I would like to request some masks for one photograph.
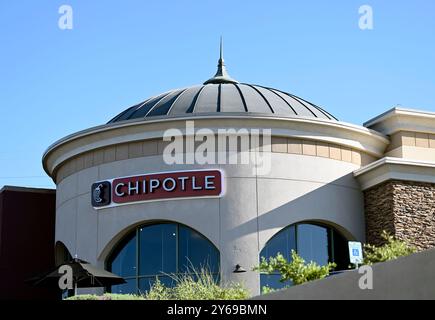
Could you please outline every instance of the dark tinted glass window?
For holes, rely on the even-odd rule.
[[[343,270],[348,269],[349,263],[350,265],[349,257],[348,244],[348,240],[338,232],[336,230],[332,230],[331,245],[330,245],[333,250],[331,254],[332,256],[333,254],[333,260],[337,265],[336,270]]]
[[[119,251],[114,258],[111,263],[111,268],[112,272],[118,275],[123,277],[127,277],[136,276],[136,236],[137,235],[133,234],[123,241],[122,246],[122,250]]]
[[[277,234],[269,241],[267,245],[263,250],[261,255],[267,258],[271,257],[275,257],[280,252],[289,262],[291,259],[291,250],[296,250],[295,226],[290,226]]]
[[[283,254],[288,261],[291,261],[291,249],[295,250],[304,260],[308,262],[313,261],[320,265],[325,265],[329,262],[335,262],[337,266],[336,270],[341,270],[346,269],[349,262],[347,250],[347,240],[338,232],[330,227],[309,223],[303,223],[290,226],[276,234],[266,245],[261,252],[259,256],[264,258],[274,257],[279,253]],[[271,288],[278,289],[292,285],[290,281],[284,283],[280,282],[280,273],[275,273],[270,275],[260,274],[260,287],[268,286]]]
[[[130,279],[125,279],[126,281],[126,283],[124,284],[112,286],[112,290],[111,288],[112,293],[126,294],[131,293],[136,291],[136,278],[132,278]]]
[[[212,243],[199,233],[185,226],[172,223],[163,223],[159,224],[149,225],[138,227],[122,241],[108,260],[108,270],[123,277],[128,282],[122,285],[112,286],[111,291],[115,293],[145,293],[158,278],[164,285],[172,286],[175,281],[171,278],[175,273],[179,275],[194,269],[198,270],[203,267],[207,267],[219,280],[219,252]]]
[[[198,233],[184,226],[179,226],[179,233],[179,270],[182,272],[187,272],[192,271],[192,266],[202,268],[200,267],[205,267],[213,272],[218,272],[219,260],[219,255],[216,249],[210,245],[209,241]]]
[[[298,253],[304,260],[308,262],[313,261],[320,265],[327,265],[329,257],[328,254],[328,229],[324,227],[310,224],[301,224],[297,226],[297,249]]]
[[[156,274],[156,270],[163,273],[176,273],[176,253],[177,231],[177,226],[174,224],[160,224],[158,225],[153,225],[141,228],[139,230],[140,264],[139,275],[144,276]]]

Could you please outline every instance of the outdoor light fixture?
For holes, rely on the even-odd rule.
[[[238,264],[235,266],[235,270],[232,272],[237,273],[243,273],[247,272],[243,267]]]

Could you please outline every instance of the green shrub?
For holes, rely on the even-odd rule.
[[[208,269],[203,268],[198,271],[193,269],[188,271],[192,273],[185,274],[169,275],[175,282],[175,287],[167,287],[158,279],[154,282],[149,291],[142,295],[120,294],[105,294],[101,296],[93,295],[77,295],[66,300],[235,300],[248,299],[250,296],[248,290],[238,283],[232,283],[225,286],[219,286],[213,275]]]
[[[402,256],[406,256],[416,252],[416,248],[407,244],[405,241],[401,241],[396,239],[385,231],[383,231],[381,237],[385,240],[385,244],[381,246],[375,246],[368,244],[364,244],[364,264],[371,265],[378,262],[382,262],[395,259]]]
[[[103,300],[99,298],[101,297],[100,296],[88,294],[84,295],[77,295],[70,297],[69,297],[64,300]]]
[[[78,295],[71,297],[70,297],[65,300],[118,300],[145,300],[145,298],[139,295],[125,294],[115,294],[107,293],[105,294],[100,296],[87,294],[88,295]]]
[[[292,257],[292,261],[288,262],[280,252],[276,257],[270,257],[267,261],[263,256],[259,266],[255,267],[253,270],[263,272],[261,273],[271,274],[275,272],[279,272],[281,276],[280,282],[292,281],[293,285],[298,285],[310,281],[324,278],[329,275],[329,272],[336,267],[336,263],[329,263],[325,266],[320,266],[312,261],[307,264],[304,259],[297,254],[293,249],[291,253]],[[271,292],[271,288],[263,288],[263,292]]]
[[[286,286],[280,289],[276,289],[272,288],[267,285],[261,288],[261,293],[262,295],[272,293],[277,291],[282,290],[289,288],[289,286]]]
[[[151,287],[149,291],[144,294],[144,298],[147,300],[170,300],[170,296],[168,288],[164,286],[158,278],[157,278],[153,285]]]
[[[145,298],[151,300],[239,300],[249,298],[249,292],[241,285],[237,283],[229,284],[223,287],[219,286],[212,273],[207,269],[202,268],[198,271],[194,269],[192,273],[171,276],[175,282],[175,286],[171,288],[165,286],[157,279],[148,292],[145,293]]]

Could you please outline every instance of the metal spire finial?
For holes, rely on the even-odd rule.
[[[223,56],[223,39],[221,35],[220,40],[220,62],[221,60],[223,64],[224,61]]]
[[[232,83],[237,83],[239,82],[231,78],[226,70],[225,63],[224,65],[223,50],[223,39],[221,35],[220,42],[220,57],[218,61],[218,69],[214,77],[203,83],[206,84],[211,84]]]

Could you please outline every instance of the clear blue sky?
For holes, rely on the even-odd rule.
[[[343,121],[360,124],[396,105],[435,111],[435,0],[370,0],[233,1],[145,1],[141,0],[111,1],[106,0],[46,1],[0,0],[0,144],[0,185],[54,187],[41,168],[41,157],[45,149],[56,140],[76,131],[104,123],[124,109],[152,95],[171,89],[201,83],[214,74],[217,61],[219,36],[224,35],[226,64],[231,75],[240,81],[274,87],[296,94],[322,106]],[[358,28],[359,6],[370,4],[374,12],[374,30],[363,31]],[[63,3],[73,7],[73,30],[58,29],[59,8]]]

